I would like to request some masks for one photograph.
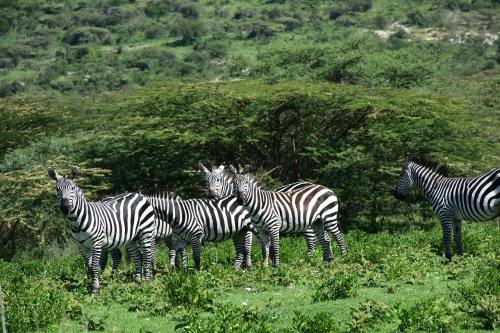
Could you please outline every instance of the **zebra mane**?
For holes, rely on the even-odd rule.
[[[103,197],[98,201],[100,202],[108,202],[114,200],[119,199],[129,194],[129,192],[125,192],[123,193],[112,195],[107,195]]]
[[[412,154],[407,157],[408,161],[410,161],[415,163],[421,166],[426,167],[432,169],[443,176],[447,176],[449,172],[449,167],[427,157],[427,156],[415,154]]]
[[[255,183],[258,188],[261,189],[265,189],[266,187],[266,185],[261,181],[255,175],[248,173],[249,177],[251,181],[251,182]]]
[[[147,197],[149,197],[159,199],[170,200],[168,199],[178,200],[182,200],[180,196],[177,193],[168,191],[163,191],[165,192],[160,192],[153,194],[147,195]]]

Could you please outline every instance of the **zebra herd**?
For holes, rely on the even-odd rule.
[[[160,239],[164,239],[169,249],[171,266],[185,266],[187,245],[192,247],[195,266],[199,271],[201,264],[201,247],[208,242],[220,242],[232,239],[236,254],[234,267],[252,267],[251,252],[253,234],[260,241],[263,260],[266,265],[270,256],[273,267],[279,266],[279,234],[302,233],[306,239],[308,255],[313,255],[317,238],[323,249],[323,262],[330,262],[333,257],[330,234],[334,237],[342,255],[348,251],[338,220],[338,201],[334,192],[327,187],[306,182],[293,183],[268,191],[244,168],[230,166],[229,171],[223,166],[210,170],[200,163],[200,170],[204,177],[208,199],[183,199],[173,192],[160,193],[148,196],[137,193],[125,193],[96,202],[89,202],[74,180],[79,170],[73,168],[70,174],[61,175],[49,166],[48,175],[56,181],[56,188],[61,210],[70,221],[71,236],[78,246],[91,278],[91,292],[96,293],[100,290],[99,273],[106,263],[109,250],[112,254],[113,270],[117,270],[121,255],[120,248],[125,247],[135,262],[135,281],[150,280],[155,263],[155,243]],[[458,253],[462,255],[461,232],[460,220],[483,221],[500,216],[500,168],[477,177],[459,178],[448,178],[438,164],[417,156],[407,155],[395,191],[396,198],[405,198],[412,187],[418,189],[431,203],[442,224],[446,259],[451,260],[451,234],[453,229]]]

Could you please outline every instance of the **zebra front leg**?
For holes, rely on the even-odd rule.
[[[100,263],[102,248],[98,245],[92,249],[91,270],[92,284],[92,288],[91,293],[96,295],[99,291],[100,287],[99,279],[100,267]]]
[[[259,239],[261,244],[262,260],[264,266],[268,265],[269,256],[270,240],[269,234],[263,232],[259,232]]]
[[[270,239],[272,246],[273,255],[272,260],[272,266],[278,268],[280,263],[279,254],[280,249],[279,246],[279,229],[280,228],[276,227],[270,230]]]
[[[197,238],[198,239],[193,239],[191,242],[193,253],[193,258],[195,265],[196,270],[198,270],[198,272],[201,268],[201,239]]]
[[[135,283],[139,285],[141,282],[142,270],[142,257],[141,252],[137,243],[135,242],[131,242],[126,245],[126,249],[128,252],[132,257],[134,261],[135,267],[135,272],[134,277]]]
[[[443,231],[443,239],[445,255],[446,259],[450,262],[452,258],[451,244],[452,228],[453,224],[452,219],[446,218],[441,218],[441,223]]]
[[[235,235],[232,239],[235,250],[236,256],[234,264],[234,267],[237,269],[241,267],[243,260],[244,256],[243,251],[244,253],[244,233],[245,232],[241,231],[239,233]]]
[[[316,245],[316,236],[315,231],[311,228],[309,228],[305,230],[303,234],[305,238],[307,247],[307,255],[309,256],[313,256],[314,254],[315,249]]]
[[[91,278],[91,268],[92,256],[91,249],[86,248],[79,244],[78,243],[78,248],[81,255],[84,261],[84,263],[86,271],[88,277]]]
[[[454,233],[455,243],[457,248],[457,252],[459,256],[463,255],[463,250],[461,236],[461,221],[459,220],[455,220],[454,223]]]
[[[244,265],[247,269],[252,267],[251,254],[252,241],[253,237],[253,233],[249,231],[246,231],[244,235],[243,251]]]

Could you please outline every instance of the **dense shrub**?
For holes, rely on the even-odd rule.
[[[94,43],[108,45],[112,43],[112,38],[108,30],[103,28],[80,27],[80,28],[71,29],[63,37],[62,41],[70,45],[74,45]]]
[[[169,29],[173,35],[181,38],[179,42],[182,45],[187,45],[192,44],[195,40],[201,36],[204,30],[203,24],[200,20],[181,18],[183,17],[178,17],[174,20],[173,20],[169,26]]]
[[[356,295],[358,286],[358,276],[350,272],[342,272],[336,271],[330,276],[323,279],[324,282],[318,286],[314,295],[313,296],[313,302],[318,302],[334,300],[339,299],[348,298]]]

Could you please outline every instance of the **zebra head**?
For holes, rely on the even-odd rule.
[[[411,175],[411,170],[410,166],[411,162],[410,154],[407,154],[401,171],[399,179],[394,191],[395,198],[402,200],[408,197],[409,192],[413,185],[413,181]]]
[[[200,170],[204,176],[205,180],[205,188],[207,189],[209,198],[217,199],[222,197],[227,196],[232,194],[232,182],[233,178],[231,174],[225,171],[224,170],[224,165],[221,165],[217,168],[212,166],[212,172],[201,163],[199,163]]]
[[[237,169],[234,166],[230,165],[230,172],[234,175],[232,183],[233,189],[233,193],[235,193],[237,197],[237,203],[241,205],[247,202],[250,196],[251,188],[254,183],[251,180],[250,176],[240,164]]]
[[[48,176],[56,181],[56,189],[58,198],[60,202],[60,208],[62,212],[66,215],[73,209],[76,203],[76,195],[78,187],[72,180],[78,175],[78,169],[75,167],[73,167],[70,174],[61,176],[59,173],[49,166],[48,171]]]

